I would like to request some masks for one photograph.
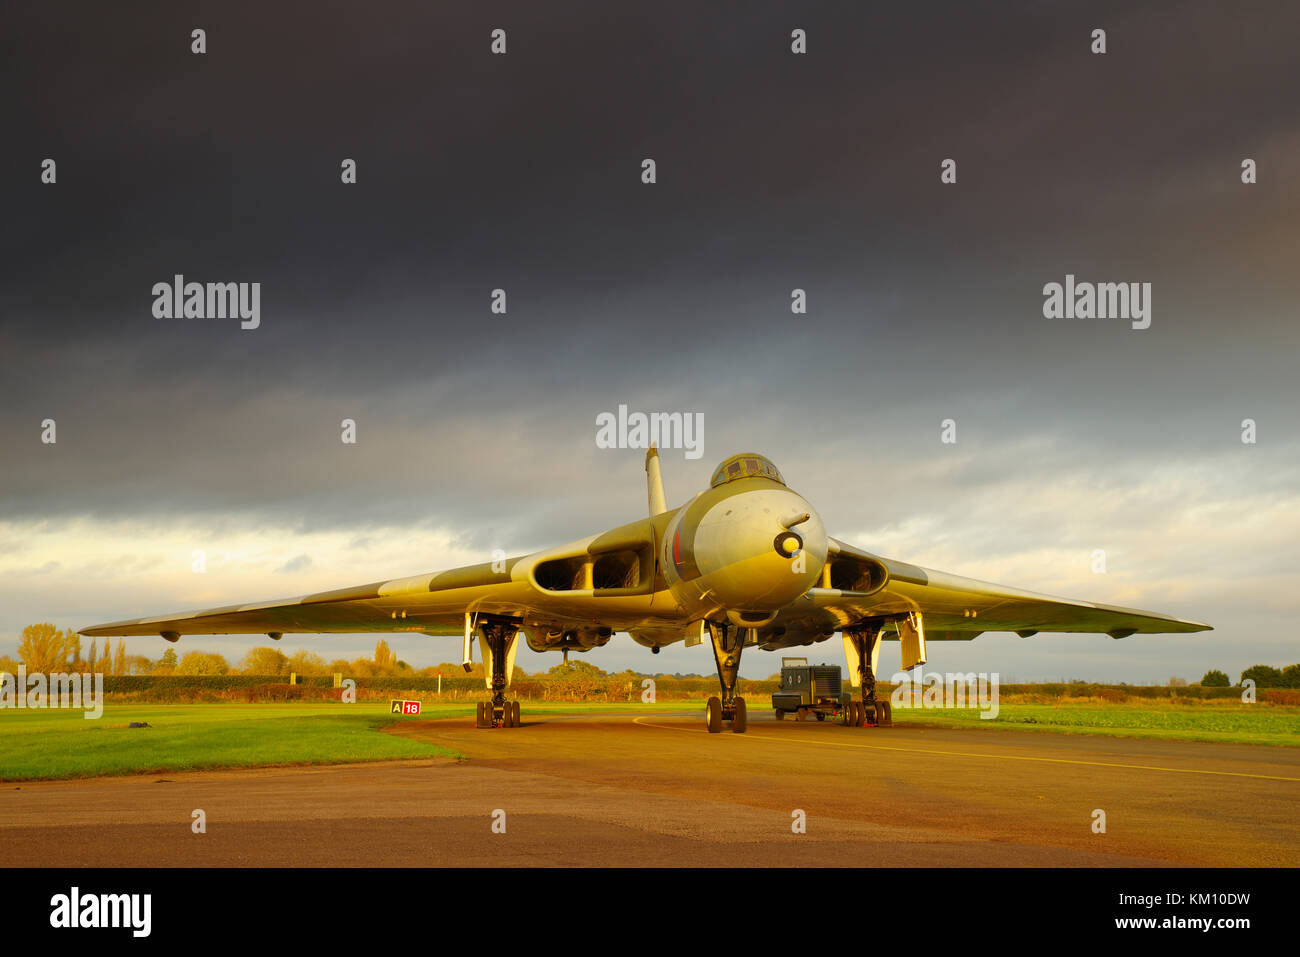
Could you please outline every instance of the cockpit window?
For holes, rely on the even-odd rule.
[[[752,477],[765,477],[786,485],[779,471],[771,461],[762,456],[748,453],[733,456],[722,463],[715,472],[710,484],[714,488],[734,480]]]

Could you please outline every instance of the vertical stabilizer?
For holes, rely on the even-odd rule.
[[[645,464],[647,475],[649,514],[652,517],[667,511],[666,499],[663,486],[658,449],[652,445],[647,450]]]

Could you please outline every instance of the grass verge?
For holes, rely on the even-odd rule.
[[[304,706],[271,704],[107,705],[101,719],[85,720],[80,712],[52,710],[7,711],[0,715],[0,781],[73,778],[151,772],[343,763],[438,756],[459,757],[456,751],[378,732],[392,721],[386,705],[365,703],[353,705]],[[128,728],[129,722],[146,722],[148,728]]]
[[[982,719],[978,710],[894,708],[894,723],[959,728],[979,728],[1211,742],[1300,747],[1300,708],[1258,705],[1197,703],[1191,706],[1149,703],[1065,703],[1049,704],[1002,703],[995,719]]]

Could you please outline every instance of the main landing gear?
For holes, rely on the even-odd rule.
[[[520,705],[517,700],[506,701],[505,690],[509,684],[508,676],[513,664],[518,632],[518,625],[508,621],[483,621],[476,628],[483,651],[485,669],[488,673],[492,697],[489,701],[477,702],[476,728],[520,727]]]
[[[855,627],[843,629],[842,634],[848,655],[851,669],[856,658],[857,673],[862,691],[862,701],[849,701],[842,712],[842,723],[848,726],[863,727],[892,727],[892,708],[888,699],[877,699],[875,669],[884,622],[867,622]]]
[[[746,630],[734,627],[727,623],[716,623],[709,621],[707,625],[715,658],[721,690],[721,697],[715,696],[709,698],[706,704],[706,725],[709,733],[720,733],[724,722],[730,722],[733,733],[745,733],[747,726],[747,711],[744,698],[735,695],[735,688]]]
[[[481,701],[477,703],[476,728],[520,727],[520,705],[517,700],[509,701],[503,701],[499,704],[495,700],[485,702]]]

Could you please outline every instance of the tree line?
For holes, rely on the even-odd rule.
[[[1292,664],[1279,669],[1271,666],[1259,664],[1249,667],[1242,672],[1237,685],[1243,685],[1247,681],[1253,681],[1256,688],[1271,688],[1300,689],[1300,664]],[[1227,674],[1218,670],[1210,670],[1201,680],[1200,684],[1205,687],[1229,687],[1231,683]]]
[[[270,646],[255,647],[233,664],[222,654],[197,649],[179,655],[170,647],[157,659],[127,653],[124,639],[105,639],[102,648],[95,638],[84,648],[82,637],[72,630],[58,630],[51,622],[25,626],[19,643],[17,660],[0,656],[0,670],[15,673],[20,661],[30,673],[102,673],[106,675],[220,675],[235,674],[277,676],[293,674],[312,676],[339,673],[360,677],[401,677],[472,676],[483,677],[483,664],[475,661],[467,673],[460,663],[443,663],[418,670],[397,657],[387,642],[379,638],[371,658],[325,660],[313,651],[299,650],[290,655]],[[607,676],[605,671],[586,662],[577,661],[559,664],[536,677]],[[512,678],[523,678],[529,675],[516,665]]]
[[[233,665],[222,654],[196,650],[179,655],[170,647],[157,659],[127,653],[124,639],[104,639],[102,646],[93,637],[88,647],[73,629],[60,630],[48,622],[29,625],[22,630],[16,659],[0,656],[0,671],[15,673],[20,661],[29,673],[101,673],[107,675],[210,675],[242,674],[253,675],[322,675],[338,673],[368,677],[429,677],[467,674],[460,663],[445,662],[417,670],[397,657],[385,640],[379,638],[371,658],[335,659],[328,661],[312,651],[300,650],[288,655],[273,646],[254,647]],[[1259,688],[1300,689],[1300,663],[1277,668],[1260,664],[1243,670],[1238,685],[1250,680]],[[606,671],[587,662],[576,660],[530,675],[516,665],[512,678],[607,677]],[[1203,687],[1230,687],[1228,674],[1213,668],[1199,681]],[[475,661],[468,675],[483,677],[483,664]]]

